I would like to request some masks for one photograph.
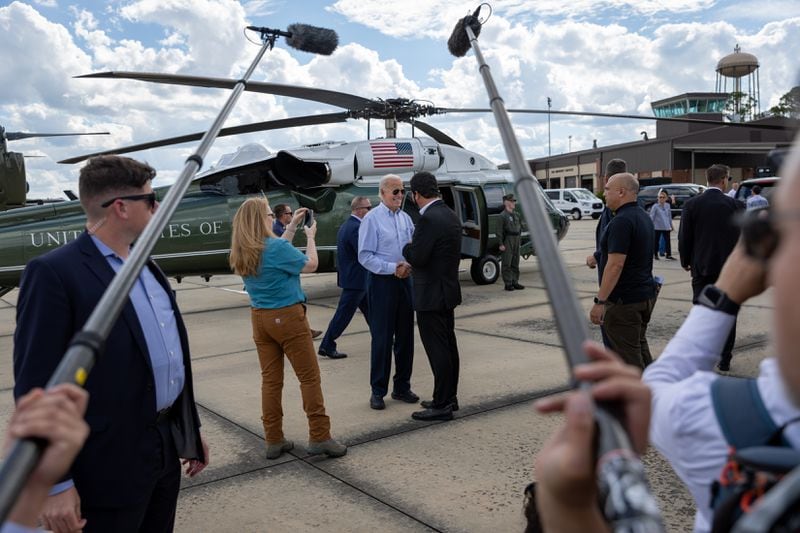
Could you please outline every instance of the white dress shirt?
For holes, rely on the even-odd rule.
[[[652,389],[652,414],[650,428],[650,441],[666,458],[693,495],[697,506],[694,532],[710,532],[713,513],[710,506],[712,482],[718,478],[727,458],[729,448],[715,415],[711,395],[711,383],[719,377],[713,370],[736,317],[701,306],[694,306],[686,320],[658,359],[645,370],[643,380]],[[800,409],[792,404],[779,373],[776,359],[768,358],[761,362],[757,383],[759,392],[768,411],[778,426],[800,415]],[[784,436],[794,448],[800,448],[800,424],[792,424],[785,429]]]

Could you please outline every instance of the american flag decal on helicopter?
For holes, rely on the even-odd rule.
[[[380,142],[370,142],[370,147],[373,157],[373,163],[375,168],[382,168],[413,167],[414,161],[414,156],[411,143],[405,142],[390,142],[382,141]]]

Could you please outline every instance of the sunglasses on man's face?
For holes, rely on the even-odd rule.
[[[113,204],[116,200],[147,201],[151,210],[155,207],[157,198],[155,192],[148,193],[131,195],[120,196],[112,198],[101,204],[101,208],[106,208]]]

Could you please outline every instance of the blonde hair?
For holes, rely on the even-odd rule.
[[[262,254],[265,246],[265,239],[275,236],[271,228],[267,214],[270,210],[268,200],[262,197],[254,197],[246,200],[237,211],[233,219],[231,238],[231,249],[229,259],[229,263],[234,273],[243,276],[256,276],[258,272]]]

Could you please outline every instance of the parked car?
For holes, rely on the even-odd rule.
[[[545,190],[546,195],[550,198],[556,207],[566,214],[572,216],[574,220],[579,220],[584,216],[590,216],[594,219],[599,218],[604,206],[602,201],[590,191],[584,188],[568,188],[564,189],[549,189]]]
[[[761,195],[768,199],[771,203],[771,197],[775,187],[779,182],[781,178],[774,176],[773,177],[755,178],[742,181],[736,194],[735,198],[745,203],[747,199],[752,193],[752,189],[755,185],[759,185],[762,189]]]
[[[702,193],[707,187],[697,184],[686,184],[668,184],[648,186],[641,188],[638,195],[638,202],[641,207],[648,211],[653,204],[657,202],[658,195],[661,190],[665,190],[668,197],[668,201],[671,205],[671,211],[673,217],[680,215],[684,203],[690,198]]]

